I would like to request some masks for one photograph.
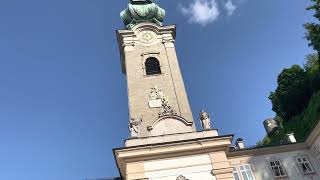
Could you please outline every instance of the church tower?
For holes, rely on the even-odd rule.
[[[125,147],[113,150],[121,178],[125,180],[186,180],[190,179],[213,180],[233,180],[232,169],[227,161],[226,153],[232,141],[233,135],[219,136],[217,130],[211,128],[209,113],[201,111],[199,115],[199,119],[202,125],[202,131],[197,131],[194,122],[180,69],[175,47],[176,27],[172,25],[163,26],[165,11],[150,0],[130,0],[127,8],[121,12],[121,17],[125,25],[125,29],[116,31],[120,51],[122,70],[127,80],[129,115],[129,128],[132,136],[125,141]]]
[[[195,127],[192,114],[188,100],[176,53],[175,46],[176,28],[174,25],[168,26],[162,26],[162,21],[166,12],[151,1],[139,1],[135,0],[130,3],[127,9],[122,12],[121,15],[127,28],[126,30],[118,30],[117,35],[121,56],[122,72],[126,75],[128,92],[129,116],[130,114],[131,125],[138,124],[140,125],[134,129],[138,132],[132,133],[133,137],[144,137],[189,132],[195,131]],[[143,19],[144,13],[153,8],[155,17]]]

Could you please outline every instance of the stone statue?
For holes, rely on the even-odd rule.
[[[184,176],[181,175],[177,177],[176,180],[190,180],[188,179]]]
[[[120,15],[127,29],[131,29],[136,25],[143,22],[149,22],[154,23],[160,26],[161,26],[165,16],[165,10],[164,10],[150,0],[130,0],[130,3],[129,3],[127,8],[120,13]]]
[[[140,132],[140,127],[142,122],[142,118],[140,118],[137,120],[133,118],[131,118],[130,121],[129,125],[129,129],[131,134],[131,137],[134,138],[138,137],[138,136]]]
[[[199,113],[199,119],[200,119],[203,130],[210,130],[211,128],[211,124],[210,115],[206,112],[204,110],[200,110],[202,111]]]

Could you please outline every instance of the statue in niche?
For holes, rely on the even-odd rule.
[[[177,177],[176,180],[190,180],[188,179],[184,176],[181,175]]]
[[[142,122],[142,118],[137,119],[137,120],[133,118],[131,118],[130,121],[129,125],[129,129],[131,134],[131,138],[137,138],[140,132],[140,127]]]
[[[199,119],[200,119],[203,130],[210,130],[211,128],[211,124],[210,115],[206,112],[204,110],[200,110],[202,111],[199,113]]]

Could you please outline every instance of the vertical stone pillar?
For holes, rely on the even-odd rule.
[[[219,151],[210,154],[210,157],[213,169],[212,172],[214,176],[215,176],[217,180],[234,180],[234,177],[232,172],[233,170],[228,161],[226,155],[225,151]]]
[[[125,180],[144,180],[146,179],[144,170],[144,166],[143,162],[136,162],[132,163],[128,163],[126,166],[126,175]]]
[[[175,42],[174,37],[170,34],[165,34],[163,35],[163,39],[162,41],[164,45],[166,50],[166,54],[170,69],[173,80],[175,90],[176,94],[176,100],[178,101],[179,115],[185,118],[188,122],[193,122],[193,117],[192,113],[186,93],[185,87],[178,60],[174,43]],[[192,126],[195,128],[195,125]]]

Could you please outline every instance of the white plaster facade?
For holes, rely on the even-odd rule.
[[[320,138],[318,138],[317,142],[314,144],[313,145],[311,149],[312,154],[313,154],[319,164],[320,162]]]
[[[234,158],[230,158],[229,161],[232,167],[237,167],[240,175],[239,166],[243,164],[248,164],[251,166],[252,170],[255,180],[263,180],[280,179],[275,177],[269,164],[270,161],[275,160],[280,160],[283,166],[284,170],[286,174],[282,179],[298,180],[308,180],[313,179],[315,180],[320,179],[319,172],[320,168],[318,162],[316,162],[313,156],[308,149],[303,149],[305,150],[289,151],[290,152],[277,153],[261,155],[253,156],[246,156]],[[306,155],[315,173],[305,174],[303,173],[297,163],[295,158],[302,155]]]
[[[145,175],[147,179],[154,180],[176,180],[177,177],[181,175],[189,179],[215,180],[215,177],[211,174],[212,168],[211,162],[209,154],[201,154],[203,155],[191,156],[187,156],[165,159],[158,160],[152,161],[148,161],[144,163],[145,171]]]
[[[305,142],[294,143],[283,145],[274,146],[257,148],[252,148],[230,152],[228,152],[227,156],[230,163],[232,167],[238,167],[243,164],[250,164],[255,180],[289,179],[290,180],[320,180],[320,160],[319,162],[320,154],[319,148],[320,142],[320,122],[313,130]],[[286,174],[283,178],[275,177],[271,168],[269,162],[275,160],[279,160]],[[296,157],[305,157],[308,161],[313,171],[309,173],[304,173],[301,167],[297,161]],[[239,171],[240,176],[241,178],[241,174]]]
[[[234,178],[232,171],[234,167],[236,169],[240,180],[271,180],[275,179],[298,180],[320,180],[320,162],[312,148],[319,146],[320,137],[319,132],[320,122],[310,135],[305,142],[296,143],[274,146],[232,150],[229,149],[232,141],[232,136],[218,136],[217,130],[197,132],[189,134],[179,134],[166,136],[152,137],[154,141],[148,141],[149,137],[141,141],[132,139],[127,141],[127,148],[114,150],[119,169],[124,179],[133,180],[149,179],[152,180],[175,180],[178,176],[182,175],[191,180],[195,179],[208,180],[233,180]],[[281,177],[275,177],[274,173],[270,165],[270,161],[276,161],[280,161],[285,175]],[[305,157],[313,172],[305,173],[297,161],[296,157]],[[251,179],[243,176],[240,168],[245,165],[250,167],[250,172],[253,174]]]
[[[310,149],[311,151],[311,152],[319,164],[320,164],[320,122],[318,125],[313,131],[310,136],[307,140],[307,144],[312,147]]]
[[[122,67],[128,82],[129,113],[131,118],[142,118],[141,131],[138,137],[126,140],[124,148],[114,149],[114,154],[121,177],[126,180],[176,180],[180,175],[189,180],[235,180],[234,173],[238,175],[239,180],[268,180],[277,179],[300,180],[320,180],[320,123],[313,131],[305,142],[295,143],[270,147],[252,148],[247,149],[238,142],[238,150],[230,150],[234,135],[219,136],[218,131],[214,129],[197,132],[193,120],[192,115],[180,70],[174,44],[175,38],[175,26],[168,26],[160,27],[151,23],[142,23],[129,30],[119,30],[117,33],[122,62]],[[166,95],[166,99],[161,99],[162,107],[164,102],[177,111],[170,115],[160,116],[160,99],[154,96],[150,99],[150,88],[159,87]],[[156,57],[159,61],[161,68],[161,74],[150,76],[146,76],[144,62],[148,57]],[[281,177],[275,177],[269,161],[276,161],[280,163],[285,174]],[[296,158],[300,156],[307,160],[313,172],[304,173]]]

